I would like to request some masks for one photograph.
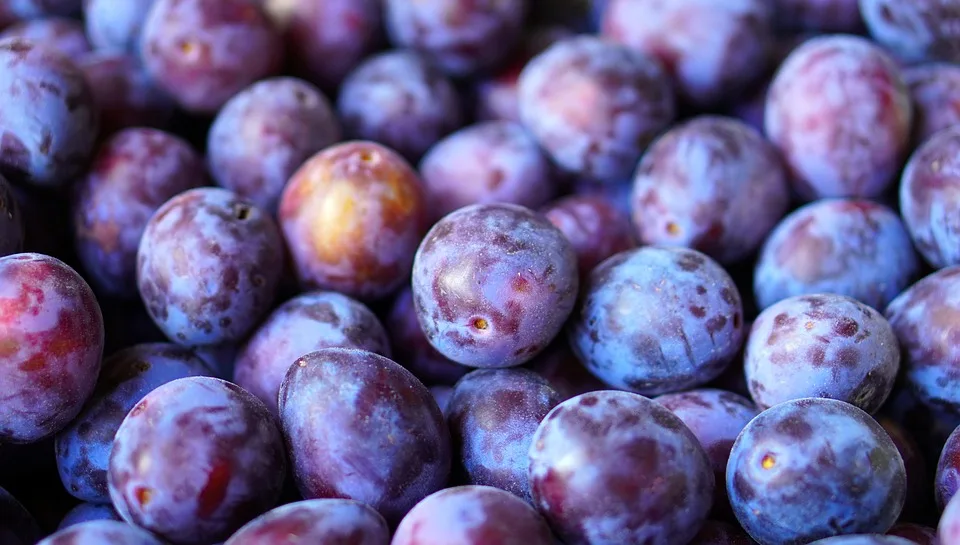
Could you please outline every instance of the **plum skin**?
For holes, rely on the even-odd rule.
[[[234,384],[213,377],[188,377],[174,380],[154,389],[136,404],[120,425],[110,456],[108,482],[111,501],[125,521],[148,530],[173,543],[198,545],[225,538],[249,520],[271,508],[279,498],[287,465],[281,433],[274,418],[259,399]]]
[[[302,356],[289,369],[279,391],[279,415],[297,487],[304,498],[343,498],[361,501],[376,509],[391,524],[395,524],[419,501],[445,485],[450,471],[450,437],[442,414],[428,389],[400,365],[380,355],[362,350],[339,348],[327,348]],[[357,472],[356,460],[370,460]]]
[[[530,478],[534,503],[563,541],[571,545],[586,545],[594,543],[647,543],[651,545],[681,545],[689,542],[707,519],[713,497],[715,481],[707,456],[693,434],[678,417],[656,402],[629,392],[601,391],[581,395],[560,403],[546,416],[537,429],[530,448]]]
[[[447,358],[467,366],[485,368],[510,367],[525,363],[546,347],[559,332],[573,308],[579,283],[575,251],[561,232],[540,215],[522,206],[507,204],[478,204],[464,207],[444,217],[427,233],[417,251],[413,266],[412,289],[418,319],[429,342]]]
[[[51,436],[65,427],[78,414],[93,391],[100,369],[105,335],[103,317],[98,303],[90,287],[77,272],[58,259],[40,254],[22,253],[0,258],[0,370],[6,394],[0,400],[0,441],[7,443],[31,443]]]
[[[684,248],[643,247],[618,253],[597,266],[591,274],[581,296],[581,300],[568,326],[568,336],[575,353],[593,374],[611,386],[647,395],[655,395],[678,391],[708,382],[720,375],[738,353],[743,339],[743,306],[736,286],[725,270],[703,253]]]
[[[389,545],[390,531],[385,520],[374,509],[358,501],[339,499],[314,499],[294,502],[273,509],[247,523],[229,538],[223,545],[296,545],[301,543],[367,545]]]

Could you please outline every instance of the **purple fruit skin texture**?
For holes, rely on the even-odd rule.
[[[529,505],[509,493],[487,486],[468,485],[449,488],[431,495],[418,504],[400,523],[391,545],[552,545],[556,542],[545,520]]]
[[[272,214],[276,212],[283,189],[294,172],[311,156],[340,140],[341,134],[339,123],[327,98],[313,85],[295,78],[283,77],[259,81],[231,98],[218,113],[208,133],[207,158],[210,171],[218,185],[227,188]]]
[[[10,183],[0,174],[0,257],[20,252],[23,248],[26,234],[23,215]]]
[[[426,384],[435,385],[453,385],[472,369],[456,363],[441,355],[428,341],[418,321],[411,288],[405,287],[397,296],[385,320],[386,330],[391,340],[392,353],[396,362],[402,365]]]
[[[234,384],[212,377],[189,377],[174,380],[154,389],[135,405],[120,426],[111,452],[108,477],[110,495],[113,505],[126,521],[148,530],[173,544],[204,544],[225,539],[245,523],[274,506],[279,497],[286,472],[286,462],[282,438],[275,419],[257,398]]]
[[[7,0],[3,3],[6,4],[5,9],[19,19],[35,19],[50,16],[59,16],[68,17],[80,13],[82,4],[82,0]]]
[[[441,412],[428,389],[400,365],[380,355],[356,349],[328,348],[301,357],[289,370],[279,393],[280,417],[297,487],[304,498],[341,498],[361,501],[376,509],[391,524],[396,524],[417,502],[446,485],[450,469],[451,457],[449,432]]]
[[[299,358],[322,348],[351,348],[373,352],[387,357],[391,356],[389,340],[386,332],[376,315],[360,302],[336,292],[311,292],[296,296],[276,308],[244,344],[237,355],[233,376],[234,382],[260,398],[273,414],[277,413],[280,386],[290,367]]]
[[[773,43],[772,12],[766,0],[669,0],[611,0],[603,15],[601,34],[606,38],[657,58],[671,74],[679,93],[687,102],[702,108],[716,105],[744,90],[762,75]]]
[[[56,188],[70,182],[82,172],[93,151],[98,130],[98,113],[91,90],[82,73],[71,60],[56,50],[16,38],[0,41],[0,94],[6,98],[0,103],[0,118],[4,119],[4,126],[0,134],[0,169],[11,181],[22,182],[44,188]]]
[[[899,518],[899,522],[925,520],[933,512],[934,502],[933,485],[928,468],[928,464],[920,445],[911,433],[902,425],[888,416],[876,416],[877,420],[887,433],[896,446],[904,463],[907,480],[907,488],[904,506]]]
[[[920,269],[920,264],[906,228],[898,215],[884,205],[857,199],[825,199],[801,207],[784,218],[767,238],[756,262],[753,286],[756,303],[762,309],[788,297],[820,293],[835,293],[855,298],[876,309],[882,309],[915,279]]]
[[[901,60],[908,63],[931,61],[960,62],[960,33],[957,28],[960,23],[960,7],[955,0],[913,0],[909,2],[901,2],[894,0],[860,0],[859,3],[862,16],[872,38],[889,50]]]
[[[376,300],[389,295],[407,281],[417,247],[427,229],[426,198],[418,175],[400,155],[382,145],[366,141],[351,141],[332,146],[313,156],[294,175],[283,192],[278,216],[301,286],[306,289],[330,289],[362,300]]]
[[[428,340],[441,354],[463,365],[485,368],[510,367],[525,363],[546,347],[560,331],[575,305],[579,281],[575,252],[562,233],[540,215],[521,206],[508,204],[488,204],[462,208],[437,222],[423,240],[414,260],[412,286],[418,319]]]
[[[916,145],[921,144],[939,131],[960,123],[960,67],[947,63],[933,63],[903,68],[902,74],[910,92],[914,107],[914,125],[912,142]]]
[[[65,489],[72,495],[80,500],[102,504],[110,502],[107,480],[110,455],[114,438],[125,416],[150,391],[170,381],[190,376],[208,376],[212,374],[204,362],[188,349],[169,343],[149,343],[132,346],[115,353],[104,360],[96,389],[81,414],[56,436],[55,448],[59,473]]]
[[[98,51],[79,59],[78,65],[90,86],[95,104],[100,112],[101,138],[105,138],[123,129],[133,127],[144,127],[163,128],[168,125],[176,107],[173,99],[152,80],[135,56],[129,54]]]
[[[771,84],[765,108],[765,134],[780,151],[792,176],[793,187],[800,197],[808,201],[828,197],[875,197],[883,193],[894,179],[908,150],[912,125],[912,102],[896,62],[882,49],[864,38],[848,35],[833,35],[812,38],[793,50],[780,67]]]
[[[388,545],[390,541],[390,531],[384,519],[371,507],[356,501],[340,499],[315,499],[299,501],[278,507],[249,522],[226,541],[224,545],[298,545],[302,543],[358,545]]]
[[[150,218],[166,201],[185,191],[205,185],[206,176],[202,159],[190,145],[179,137],[155,129],[131,128],[117,133],[100,146],[86,175],[75,186],[73,204],[73,229],[77,253],[92,286],[100,293],[129,299],[137,296],[137,252],[142,236]]]
[[[569,545],[586,545],[594,543],[646,543],[652,545],[683,545],[691,540],[707,518],[714,492],[715,481],[708,457],[691,431],[672,413],[660,404],[636,394],[625,392],[604,391],[585,394],[565,401],[551,411],[536,430],[530,450],[530,480],[535,504],[561,539]]]
[[[321,2],[290,2],[286,0],[266,0],[267,5],[276,4],[284,12],[281,17],[288,56],[294,73],[328,91],[337,89],[345,77],[383,43],[382,18],[382,4],[377,0],[325,0]]]
[[[896,521],[904,502],[906,479],[903,462],[894,443],[872,417],[852,405],[832,399],[806,398],[783,403],[763,412],[747,425],[734,444],[726,472],[726,485],[734,511],[740,523],[755,540],[764,545],[776,543],[805,543],[841,534],[885,533]]]
[[[891,326],[880,312],[849,297],[833,294],[813,294],[785,299],[764,310],[754,322],[746,345],[745,370],[751,396],[762,410],[790,400],[813,397],[824,397],[844,401],[872,414],[880,408],[889,396],[900,368],[900,353],[897,338]]]
[[[446,73],[456,76],[469,76],[494,68],[505,59],[522,34],[524,19],[528,9],[528,0],[508,0],[497,2],[475,2],[471,0],[428,0],[413,2],[406,0],[385,0],[384,5],[384,22],[390,39],[397,48],[409,48],[419,52]]]
[[[398,152],[410,161],[417,161],[433,144],[460,127],[463,123],[460,98],[453,84],[421,55],[410,50],[395,50],[377,54],[364,60],[347,76],[339,90],[336,108],[347,137],[376,141]]]
[[[113,0],[84,0],[83,11],[86,34],[94,48],[131,54],[138,54],[142,30],[147,16],[156,0],[127,0],[120,2]]]
[[[655,400],[681,419],[694,435],[707,454],[717,483],[724,483],[727,464],[732,446],[737,437],[747,423],[760,413],[752,401],[734,393],[716,389],[697,389],[684,392],[659,396]],[[714,518],[730,519],[732,514],[725,487],[718,485],[715,489],[712,512]]]
[[[910,541],[896,536],[892,536],[876,534],[860,534],[854,535],[850,534],[830,537],[811,542],[809,545],[915,545]]]
[[[960,496],[954,496],[944,509],[938,525],[938,537],[944,545],[951,545],[960,542]]]
[[[504,121],[480,122],[460,130],[441,140],[428,151],[421,162],[419,170],[428,195],[433,219],[437,220],[459,208],[472,204],[511,203],[534,209],[544,205],[556,192],[553,167],[536,142],[520,124]]]
[[[61,530],[41,541],[36,545],[97,545],[101,544],[122,545],[164,545],[161,541],[145,530],[129,524],[113,520],[94,520],[80,523]]]
[[[936,529],[910,523],[899,523],[890,530],[886,535],[891,536],[904,538],[917,545],[941,545]]]
[[[948,438],[943,448],[937,465],[934,484],[937,507],[942,510],[952,498],[960,487],[960,428],[957,428]]]
[[[578,265],[582,284],[585,284],[590,272],[601,262],[616,254],[636,247],[638,243],[630,217],[601,197],[588,195],[571,195],[549,203],[541,211],[548,220],[563,233],[572,245],[577,255]]]
[[[906,290],[887,306],[885,314],[898,337],[903,355],[902,363],[905,379],[918,399],[930,408],[960,414],[960,383],[955,370],[960,364],[960,345],[956,341],[955,325],[960,319],[960,267],[950,267],[936,272],[924,278]]]
[[[611,183],[599,185],[587,179],[574,180],[572,189],[574,195],[598,197],[606,201],[618,211],[629,218],[632,212],[631,207],[631,200],[633,184],[631,179],[619,180]]]
[[[653,245],[691,247],[707,254],[724,264],[740,261],[756,250],[788,209],[790,197],[786,173],[775,149],[755,130],[736,120],[715,116],[702,116],[676,126],[659,138],[645,153],[635,174],[632,203],[632,215],[642,243]]]
[[[0,487],[0,541],[6,545],[34,545],[40,538],[41,534],[36,522],[30,513],[8,492]]]
[[[8,27],[0,33],[0,40],[12,38],[17,38],[41,44],[45,47],[52,47],[70,59],[77,60],[91,51],[91,47],[84,32],[83,24],[70,19],[53,17],[23,21]]]
[[[720,375],[738,353],[743,339],[743,308],[739,293],[732,279],[715,261],[692,249],[645,247],[616,254],[595,268],[583,289],[580,303],[572,318],[568,329],[571,345],[583,363],[594,375],[615,388],[629,390],[646,395],[654,395],[680,391],[708,382]]]
[[[61,521],[57,529],[59,531],[84,522],[100,520],[108,520],[122,522],[122,519],[112,506],[107,504],[81,503],[67,512]]]
[[[137,273],[138,288],[151,316],[163,332],[174,342],[188,346],[214,345],[242,340],[268,311],[272,305],[282,272],[283,248],[280,233],[272,218],[265,212],[227,190],[218,188],[197,188],[182,193],[162,205],[148,222],[138,250]]]
[[[956,156],[960,149],[960,127],[954,126],[941,131],[919,146],[908,162],[903,174],[900,190],[900,206],[903,219],[917,249],[929,264],[937,269],[960,264],[960,222],[957,218],[960,201],[956,188],[960,187],[960,177],[955,173],[960,161]]]
[[[859,33],[865,30],[859,7],[858,0],[774,0],[775,20],[778,26],[791,30],[816,32]]]
[[[669,125],[675,114],[675,100],[668,76],[659,63],[652,58],[593,36],[577,36],[556,42],[529,62],[520,74],[518,85],[520,119],[562,171],[600,182],[610,183],[626,179],[631,175],[642,153],[655,136]]]
[[[283,54],[283,39],[257,0],[156,0],[144,23],[141,39],[142,58],[148,72],[161,86],[174,97],[182,108],[196,114],[214,114],[234,95],[256,81],[279,71]]]
[[[104,326],[101,311],[92,290],[78,273],[61,261],[45,255],[26,253],[0,257],[0,383],[4,384],[4,394],[0,400],[0,441],[7,443],[30,443],[49,437],[63,428],[77,415],[93,391],[100,369],[104,338]]]
[[[529,452],[533,435],[542,420],[562,399],[547,381],[532,371],[521,369],[476,370],[457,382],[445,413],[450,426],[455,465],[467,484],[491,486],[511,493],[532,503],[528,474]]]

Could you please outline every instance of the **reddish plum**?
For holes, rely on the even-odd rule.
[[[100,112],[101,136],[105,137],[125,128],[132,127],[146,127],[163,128],[168,125],[173,115],[175,106],[172,98],[151,79],[134,55],[109,52],[96,52],[79,59],[78,66],[84,74],[92,92],[94,101]]]
[[[553,202],[544,207],[541,211],[550,222],[562,232],[572,245],[576,253],[581,280],[585,284],[588,275],[599,263],[616,254],[636,247],[638,243],[629,217],[600,196],[582,195],[572,195]]]
[[[374,509],[357,501],[340,499],[315,499],[299,501],[278,507],[254,519],[237,531],[224,545],[300,545],[304,543],[313,543],[320,545],[389,545],[390,531],[385,521]]]
[[[61,530],[41,541],[36,545],[95,545],[108,543],[112,545],[163,545],[163,543],[149,532],[132,525],[112,520],[94,520],[80,523]]]

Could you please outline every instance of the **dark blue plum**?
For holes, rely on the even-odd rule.
[[[889,396],[900,368],[900,353],[896,335],[888,322],[878,311],[849,297],[833,294],[818,294],[794,297],[783,300],[764,310],[753,323],[745,349],[745,372],[751,396],[760,408],[764,409],[789,400],[813,397],[824,397],[844,401],[872,414],[880,408]]]
[[[451,429],[455,470],[464,483],[497,487],[532,503],[528,476],[529,452],[534,433],[542,420],[551,409],[562,401],[562,397],[542,377],[527,369],[494,369],[473,371],[456,383],[445,413]]]
[[[116,133],[100,146],[86,175],[75,184],[73,206],[73,230],[77,253],[87,277],[100,294],[129,299],[137,297],[137,252],[143,233],[150,218],[166,201],[183,192],[207,184],[202,158],[188,143],[176,136],[159,130],[144,128],[132,128]]]
[[[613,387],[650,395],[679,391],[706,383],[720,375],[739,352],[743,336],[743,308],[738,290],[730,276],[712,259],[692,249],[645,247],[616,254],[595,268],[583,289],[581,301],[570,322],[569,333],[571,344],[585,366],[600,379]]]
[[[882,424],[887,418],[904,430],[908,430],[915,441],[925,465],[933,469],[942,452],[944,445],[951,434],[960,424],[960,414],[948,410],[943,407],[933,407],[921,401],[902,372],[893,392],[879,414],[879,420]],[[924,493],[928,506],[933,504],[934,496],[932,475],[925,470],[923,480]],[[905,460],[909,477],[910,469],[906,457]],[[896,434],[888,432],[897,443]],[[922,511],[923,516],[929,515],[930,511]],[[905,514],[910,514],[910,509],[905,509]]]
[[[929,264],[936,268],[960,265],[960,222],[956,219],[960,211],[960,177],[956,170],[960,163],[960,126],[952,126],[937,133],[917,148],[905,167],[900,187],[900,206],[903,219],[917,249]]]
[[[473,485],[448,488],[430,495],[413,508],[400,524],[390,545],[552,545],[556,542],[545,520],[532,507],[516,497],[497,488]]]
[[[960,415],[960,378],[956,371],[960,363],[960,344],[956,325],[960,319],[960,267],[950,267],[931,274],[907,289],[888,306],[885,313],[899,340],[903,355],[904,376],[912,391],[921,402],[935,410],[944,410]]]
[[[516,204],[531,208],[539,208],[555,195],[557,189],[552,165],[533,138],[518,124],[506,121],[490,121],[469,126],[446,137],[435,144],[422,159],[419,169],[428,197],[429,207],[434,221],[464,206],[499,202]]]
[[[299,358],[289,369],[280,389],[279,398],[280,417],[297,487],[304,498],[343,498],[361,501],[376,509],[389,523],[395,525],[418,501],[446,485],[451,463],[449,432],[441,412],[428,389],[403,367],[380,355],[362,350],[328,347]]]
[[[295,78],[283,77],[260,81],[245,89],[230,99],[218,113],[207,136],[207,158],[211,173],[217,184],[231,190],[265,210],[275,214],[284,188],[292,175],[305,161],[316,153],[340,140],[341,133],[339,123],[327,98],[313,85]]]
[[[937,507],[942,510],[957,492],[960,488],[960,426],[948,437],[938,461],[935,477],[934,484]]]
[[[747,532],[762,545],[805,543],[837,535],[887,532],[896,521],[904,502],[906,483],[904,464],[893,441],[870,415],[850,404],[833,399],[808,398],[785,402],[764,411],[747,425],[733,446],[726,474],[726,485],[735,515]]]
[[[759,411],[752,401],[736,394],[719,389],[698,389],[685,392],[669,394],[657,397],[656,401],[678,416],[693,433],[708,456],[715,476],[716,485],[712,514],[713,518],[726,519],[730,517],[731,512],[726,490],[724,486],[727,464],[734,441],[749,421],[756,417]]]
[[[41,533],[37,523],[28,511],[8,492],[0,487],[0,543],[7,545],[33,545],[39,540]]]
[[[920,145],[939,131],[960,123],[960,66],[950,63],[932,63],[906,67],[903,71],[903,77],[909,89],[914,106],[913,139],[914,145]]]
[[[753,286],[757,304],[762,309],[788,297],[820,293],[835,293],[855,298],[876,309],[882,309],[912,282],[918,273],[920,264],[903,223],[896,213],[883,205],[864,200],[846,199],[828,199],[809,204],[796,210],[781,221],[767,239],[756,262]]]
[[[336,292],[309,292],[294,297],[276,308],[242,345],[236,357],[233,375],[234,382],[260,398],[269,409],[276,414],[280,386],[290,367],[299,358],[322,348],[353,348],[377,353],[387,357],[391,356],[389,340],[383,326],[375,314],[361,302]]]
[[[669,0],[610,0],[602,19],[602,37],[657,58],[669,71],[680,94],[688,102],[700,108],[714,106],[743,91],[763,74],[773,42],[772,13],[770,2],[766,0]]]
[[[575,252],[563,234],[542,216],[516,204],[488,204],[463,207],[437,222],[423,240],[414,260],[412,283],[414,302],[419,321],[429,342],[443,355],[463,365],[486,368],[509,367],[525,363],[546,347],[561,330],[575,303],[579,281]]]
[[[156,0],[143,23],[141,42],[142,57],[148,72],[185,110],[198,114],[213,114],[234,95],[254,82],[277,72],[282,65],[283,43],[279,32],[259,2],[248,0]]]
[[[472,370],[471,368],[455,363],[438,352],[427,339],[418,321],[411,288],[405,287],[396,297],[385,321],[386,330],[391,342],[392,351],[395,361],[402,365],[421,380],[425,385],[451,385]]]
[[[722,263],[733,263],[753,254],[788,209],[790,197],[786,172],[776,151],[757,131],[736,120],[717,116],[701,116],[676,126],[656,140],[643,156],[635,174],[632,201],[632,216],[643,244],[691,247],[707,254]]]
[[[410,48],[423,54],[430,63],[455,76],[469,76],[496,67],[509,53],[520,37],[528,7],[528,0],[503,0],[496,2],[478,2],[471,0],[385,0],[384,5],[384,16],[386,29],[393,44],[401,48]]]
[[[923,61],[935,61],[960,62],[960,33],[957,28],[960,23],[960,13],[954,0],[913,0],[906,2],[895,0],[859,0],[861,14],[872,38],[895,54],[901,61],[912,64]]]
[[[237,531],[224,545],[299,545],[305,543],[332,545],[389,545],[390,531],[384,519],[374,509],[358,501],[339,499],[315,499],[295,502],[278,507],[254,519]]]
[[[97,520],[80,523],[60,530],[38,543],[37,545],[98,545],[102,544],[119,545],[164,545],[162,541],[143,529],[121,522],[110,520]]]
[[[83,7],[84,20],[87,37],[94,48],[130,54],[138,54],[142,29],[150,9],[156,0],[125,0],[121,2],[114,0],[85,0]]]
[[[102,312],[91,288],[76,271],[60,260],[42,254],[23,253],[0,257],[0,383],[3,389],[0,398],[0,443],[33,443],[52,436],[67,426],[79,413],[93,392],[100,370],[105,336]]]
[[[100,520],[109,520],[123,522],[122,519],[113,507],[109,504],[81,503],[67,512],[61,521],[57,529],[58,531],[85,522]]]
[[[382,2],[378,0],[333,0],[313,1],[265,0],[266,8],[276,15],[282,25],[290,65],[296,74],[330,92],[334,91],[348,74],[365,58],[379,47],[384,40],[382,25]]]
[[[656,402],[629,392],[602,391],[589,393],[564,401],[548,414],[537,429],[531,446],[529,474],[534,503],[563,542],[578,545],[601,543],[644,543],[650,545],[684,545],[690,542],[707,519],[714,493],[715,481],[708,457],[694,435],[677,416]]]
[[[674,119],[675,101],[667,74],[656,60],[626,48],[591,36],[578,36],[557,41],[530,61],[520,74],[518,85],[520,118],[526,127],[563,171],[596,181],[610,183],[624,180],[630,176],[647,145]]]
[[[190,377],[173,380],[155,389],[138,402],[124,419],[117,433],[110,457],[108,477],[110,497],[115,508],[126,521],[148,530],[171,543],[203,545],[226,538],[248,521],[273,507],[279,498],[286,471],[286,461],[281,433],[273,416],[257,398],[234,384],[212,377]]]
[[[283,270],[284,249],[279,229],[269,214],[231,192],[220,188],[198,188],[181,193],[161,206],[148,221],[139,245],[137,261],[137,280],[139,291],[148,311],[161,330],[173,341],[188,346],[214,345],[241,341],[271,308]]]
[[[12,181],[26,183],[45,188],[63,187],[81,174],[94,150],[98,132],[99,116],[91,90],[83,74],[70,59],[55,49],[38,45],[18,38],[11,38],[0,42],[0,116],[4,121],[0,134],[0,171]]]
[[[365,60],[347,76],[340,88],[336,106],[346,137],[375,141],[398,152],[410,161],[417,161],[435,142],[462,126],[462,119],[460,98],[453,84],[424,58],[415,52],[406,50],[395,50],[377,54]]]
[[[11,38],[19,38],[39,44],[45,47],[50,47],[73,60],[78,60],[91,51],[91,47],[84,32],[84,27],[80,22],[70,19],[54,17],[24,21],[13,25],[0,32],[0,40]]]
[[[106,51],[97,51],[80,59],[77,64],[84,74],[92,92],[94,101],[100,113],[101,139],[125,128],[140,127],[164,128],[169,125],[175,109],[174,101],[147,73],[135,55]]]
[[[104,360],[95,392],[79,416],[65,429],[56,436],[55,447],[58,469],[65,489],[73,496],[84,501],[98,503],[110,503],[107,481],[110,455],[114,438],[125,416],[144,396],[159,386],[176,379],[191,376],[206,376],[212,374],[204,362],[188,349],[176,345],[163,343],[139,344],[119,351]]]
[[[26,233],[21,209],[10,183],[0,174],[0,257],[20,252],[23,248]]]

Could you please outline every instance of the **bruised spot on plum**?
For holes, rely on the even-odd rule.
[[[38,371],[44,367],[46,363],[44,358],[39,355],[35,355],[30,358],[24,362],[19,365],[19,369],[26,372]]]
[[[701,306],[690,306],[689,309],[691,313],[697,318],[701,318],[705,317],[706,313],[705,308]]]
[[[137,487],[135,491],[134,495],[137,502],[141,508],[147,507],[152,500],[154,492],[151,488],[147,487]]]
[[[580,400],[581,405],[588,407],[596,406],[599,400],[596,396],[586,396]]]
[[[212,515],[223,502],[225,498],[230,481],[232,471],[229,463],[223,460],[218,460],[213,466],[208,474],[207,479],[198,497],[197,515],[202,518],[206,518]]]
[[[834,325],[834,332],[844,337],[853,337],[859,330],[858,323],[852,319],[847,317],[840,317]]]

